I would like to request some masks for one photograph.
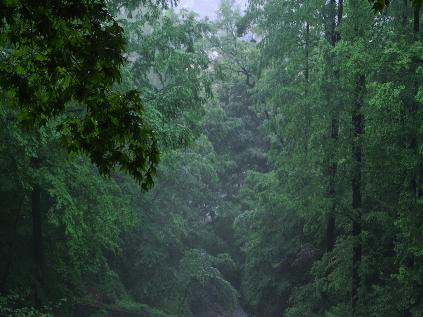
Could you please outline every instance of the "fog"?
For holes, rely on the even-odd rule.
[[[212,19],[216,17],[216,12],[219,8],[220,0],[209,0],[211,1],[203,0],[182,0],[178,3],[179,8],[185,8],[189,10],[194,11],[202,17],[208,17]],[[243,9],[247,6],[248,0],[234,0],[240,8]]]

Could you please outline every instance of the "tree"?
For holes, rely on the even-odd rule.
[[[61,133],[68,151],[87,153],[103,174],[110,174],[113,167],[117,165],[129,173],[147,189],[151,184],[158,158],[157,143],[151,129],[145,123],[142,115],[143,107],[136,91],[122,92],[113,90],[114,83],[120,79],[120,69],[124,62],[123,54],[125,42],[122,29],[109,12],[105,2],[93,0],[86,3],[78,1],[49,1],[45,3],[29,1],[16,1],[2,2],[0,9],[2,16],[1,29],[2,33],[1,42],[2,51],[0,83],[9,105],[19,109],[19,119],[29,127],[39,127],[45,125],[49,120],[57,118],[57,130]]]

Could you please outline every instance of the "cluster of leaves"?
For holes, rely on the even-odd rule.
[[[209,59],[201,40],[207,32],[207,24],[195,20],[194,14],[184,11],[178,14],[171,11],[165,13],[159,18],[153,21],[137,20],[125,20],[123,23],[129,38],[128,53],[132,61],[128,68],[129,75],[126,79],[126,85],[132,89],[135,88],[140,91],[142,98],[146,103],[146,120],[156,133],[159,143],[159,147],[165,149],[174,149],[186,146],[200,133],[200,123],[203,112],[202,104],[211,96],[209,75],[207,71]]]
[[[157,143],[152,130],[145,123],[143,117],[143,108],[138,93],[134,90],[123,92],[114,90],[113,85],[121,79],[120,70],[124,62],[123,56],[125,41],[122,28],[109,13],[105,1],[92,0],[87,2],[73,1],[5,1],[0,5],[1,19],[0,26],[1,30],[0,85],[7,99],[6,104],[19,110],[18,118],[28,127],[41,127],[54,118],[60,118],[57,127],[69,152],[84,152],[97,165],[101,173],[109,175],[116,165],[131,175],[147,189],[151,185],[158,159]]]

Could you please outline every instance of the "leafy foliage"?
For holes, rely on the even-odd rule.
[[[233,0],[222,1],[215,20],[203,20],[187,10],[172,11],[175,1],[9,1],[0,3],[0,315],[21,316],[68,316],[79,307],[103,315],[115,309],[157,316],[220,316],[247,315],[266,317],[419,316],[423,313],[422,244],[423,155],[422,72],[421,1],[354,1],[250,0],[248,10],[242,13]]]
[[[158,150],[152,130],[143,122],[143,107],[136,91],[123,92],[113,91],[113,84],[120,79],[120,69],[124,61],[123,55],[125,42],[122,29],[108,11],[105,2],[96,0],[83,3],[79,1],[50,1],[46,3],[27,1],[12,1],[2,2],[0,9],[2,13],[0,45],[3,49],[0,64],[1,75],[0,80],[1,86],[7,98],[7,104],[19,109],[18,119],[28,126],[43,126],[51,119],[60,117],[57,129],[63,135],[64,143],[70,152],[82,152],[87,153],[103,174],[110,174],[115,164],[128,172],[146,188],[152,184],[152,179],[158,159]]]

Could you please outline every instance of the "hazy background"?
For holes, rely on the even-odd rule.
[[[216,16],[216,12],[219,8],[220,0],[180,0],[178,7],[183,8],[187,8],[185,9],[191,10],[197,13],[202,17],[206,17],[207,16],[212,19]],[[235,0],[241,9],[244,9],[247,4],[248,0]]]

